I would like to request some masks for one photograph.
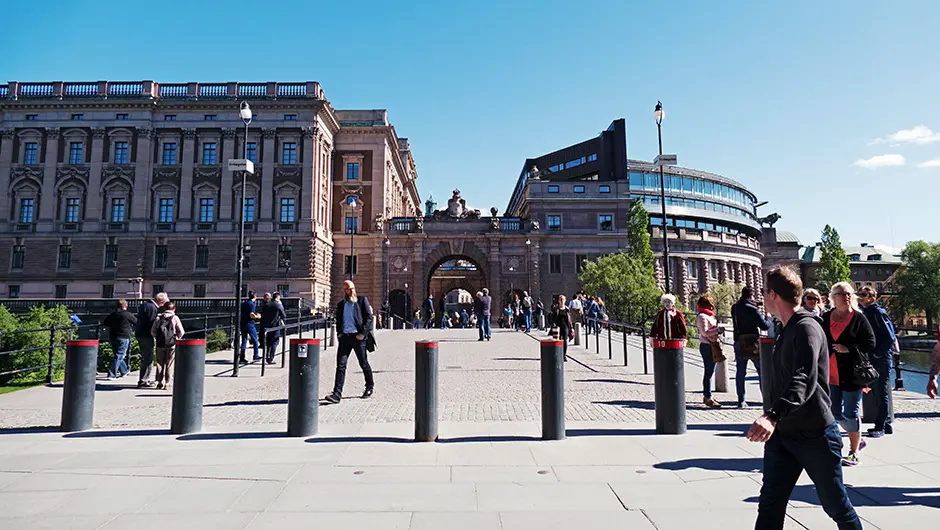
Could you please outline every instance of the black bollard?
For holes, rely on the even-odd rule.
[[[205,371],[206,339],[181,339],[176,341],[176,346],[172,395],[171,428],[171,434],[187,434],[201,431],[203,407]]]
[[[563,350],[564,344],[562,340],[542,340],[540,344],[541,372],[542,440],[565,440],[564,393],[564,357]]]
[[[772,358],[774,349],[775,339],[768,337],[760,337],[759,342],[760,377],[762,382],[770,381],[773,376],[773,365]],[[763,402],[765,410],[768,410],[775,404],[770,402],[770,398],[768,393],[763,393]]]
[[[656,433],[661,434],[684,434],[686,430],[686,415],[684,365],[684,354],[685,340],[671,340],[653,339],[653,360]]]
[[[73,432],[87,430],[93,427],[94,404],[96,383],[97,357],[99,341],[95,340],[76,340],[67,342],[66,347],[65,380],[64,379],[60,430],[64,432]]]
[[[297,437],[316,435],[318,428],[320,339],[290,339],[290,362],[288,408],[288,436]]]
[[[424,340],[415,342],[415,442],[432,442],[437,440],[438,436],[439,404],[439,377],[438,345],[437,341]]]

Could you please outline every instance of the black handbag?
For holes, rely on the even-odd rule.
[[[373,352],[376,350],[377,344],[373,333],[369,332],[371,333],[367,333],[365,340],[365,347],[368,352]]]
[[[867,359],[862,359],[853,366],[853,381],[855,385],[863,388],[868,386],[879,378],[879,373]]]

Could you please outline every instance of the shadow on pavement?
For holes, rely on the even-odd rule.
[[[183,441],[210,440],[231,440],[254,439],[264,439],[286,437],[287,435],[285,430],[280,432],[241,432],[229,433],[223,432],[201,433],[188,434],[177,437],[177,440]]]
[[[485,442],[509,442],[532,441],[541,441],[540,437],[533,436],[513,435],[481,435],[477,436],[467,436],[447,438],[440,438],[436,441],[439,443],[462,443]]]
[[[501,361],[540,361],[540,359],[538,358],[532,358],[510,357],[501,357],[499,358],[495,358],[492,360]]]
[[[52,432],[60,432],[60,426],[31,426],[29,427],[0,427],[0,435],[13,434],[30,434]]]
[[[847,484],[854,507],[901,506],[912,506],[916,505],[934,508],[940,508],[940,488],[885,487],[881,486],[867,486],[855,487]],[[795,487],[791,496],[791,501],[795,500],[802,501],[817,506],[821,505],[813,485],[800,485]],[[758,503],[758,497],[748,497],[745,502]],[[853,491],[858,495],[852,495]]]
[[[721,471],[734,471],[760,473],[762,469],[763,458],[696,458],[655,464],[654,468],[674,471],[678,471],[697,468],[698,469]]]
[[[358,442],[381,443],[400,443],[405,444],[416,443],[412,439],[392,437],[368,436],[361,437],[353,436],[342,436],[340,437],[312,437],[305,440],[306,443],[353,443]]]
[[[639,436],[656,435],[655,429],[648,428],[644,429],[566,429],[566,436],[571,437],[607,436]]]
[[[262,405],[279,405],[281,404],[286,405],[289,401],[286,399],[256,400],[230,401],[219,403],[205,404],[204,407],[208,408],[217,407]]]
[[[940,418],[940,412],[896,412],[894,417],[901,418],[924,419],[935,419]]]
[[[99,431],[94,430],[70,433],[63,436],[65,438],[100,438],[123,437],[171,435],[170,429],[143,429],[141,430],[121,430]]]
[[[654,384],[650,382],[631,381],[616,379],[582,379],[578,380],[574,382],[596,383],[607,383],[628,384],[648,386],[652,386]]]
[[[594,401],[593,404],[609,405],[648,410],[655,410],[655,403],[649,401],[627,400],[616,400],[614,401]]]

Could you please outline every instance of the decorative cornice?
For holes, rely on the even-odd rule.
[[[221,167],[205,167],[196,167],[194,171],[194,177],[213,179],[213,178],[220,179],[221,177]]]
[[[44,172],[44,166],[38,165],[18,165],[20,166],[15,166],[11,169],[10,178],[11,183],[23,178],[32,178],[41,182],[43,180]]]
[[[77,178],[87,182],[90,174],[90,170],[88,166],[65,165],[67,166],[56,167],[56,181],[63,180],[69,178]]]
[[[296,178],[301,176],[301,169],[298,165],[297,167],[279,167],[275,168],[275,178]]]
[[[185,140],[186,139],[195,139],[196,137],[196,129],[194,128],[183,128],[182,130],[182,134]]]
[[[234,128],[223,128],[222,131],[222,137],[225,139],[234,139],[236,135],[236,129]]]
[[[13,139],[15,135],[15,131],[12,129],[2,129],[4,130],[0,130],[0,139],[4,139],[9,140]]]
[[[265,139],[271,139],[275,138],[276,134],[276,128],[265,127],[267,128],[262,128],[262,137]]]
[[[153,179],[156,180],[175,179],[179,179],[181,175],[181,168],[167,167],[162,168],[155,168],[153,171]]]
[[[136,129],[138,136],[144,138],[151,139],[155,131],[151,128],[141,127],[137,127]]]
[[[133,183],[136,169],[130,166],[116,165],[109,165],[102,170],[102,182],[106,182],[110,179],[117,177],[125,178],[127,180]]]
[[[47,136],[52,139],[58,139],[61,133],[60,127],[46,127],[45,130]]]
[[[92,136],[95,138],[103,138],[106,134],[106,128],[102,127],[93,127],[91,128]]]
[[[316,124],[312,126],[304,127],[302,129],[302,134],[304,138],[312,138],[316,136],[319,132],[319,128]]]

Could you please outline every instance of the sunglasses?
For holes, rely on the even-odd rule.
[[[836,293],[831,293],[832,296],[852,296],[852,293],[848,292],[840,292]]]
[[[810,296],[805,298],[809,301],[819,302],[821,300],[817,297],[813,296]]]

